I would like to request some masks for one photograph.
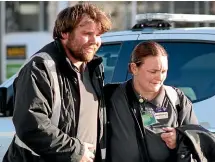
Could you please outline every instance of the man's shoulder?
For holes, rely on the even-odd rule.
[[[41,52],[33,55],[25,61],[25,62],[17,73],[17,77],[24,76],[28,74],[29,76],[32,73],[38,71],[36,72],[46,73],[55,67],[55,63],[51,56],[47,53],[45,52]]]
[[[109,83],[104,86],[104,93],[106,97],[110,98],[119,87],[123,85],[123,83],[121,82],[118,82],[114,83]]]
[[[102,57],[100,57],[96,55],[94,55],[93,59],[89,62],[87,63],[91,70],[92,68],[93,70],[97,68],[95,67],[98,67],[102,73],[103,69],[103,66],[102,61],[103,61]]]
[[[45,52],[48,53],[52,53],[57,51],[57,47],[55,41],[53,41],[45,45],[34,54]]]
[[[33,63],[44,63],[44,60],[53,60],[52,53],[51,51],[56,51],[56,48],[54,44],[54,40],[53,42],[51,42],[48,44],[47,44],[44,46],[39,50],[30,56],[25,62],[23,67],[27,65],[29,66],[30,65]]]
[[[45,64],[45,62],[49,61],[53,61],[52,57],[50,56],[51,55],[45,52],[39,52],[41,53],[37,53],[33,55],[24,62],[26,63],[24,63],[22,68],[24,68],[28,67],[28,68],[39,65],[44,64]]]

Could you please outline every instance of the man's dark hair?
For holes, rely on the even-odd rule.
[[[104,12],[94,5],[89,3],[82,3],[71,7],[68,7],[63,10],[59,13],[55,22],[55,24],[53,32],[53,37],[54,39],[58,38],[62,38],[62,33],[72,32],[77,26],[80,22],[84,16],[89,16],[92,20],[101,25],[101,29],[100,34],[102,34],[106,32],[111,29],[111,21],[109,16]]]

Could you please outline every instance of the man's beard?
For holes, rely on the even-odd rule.
[[[91,54],[93,53],[89,54],[84,54],[81,50],[77,51],[74,51],[71,47],[67,46],[69,53],[73,58],[79,61],[84,62],[90,62],[93,58],[97,50],[93,52],[95,53]]]

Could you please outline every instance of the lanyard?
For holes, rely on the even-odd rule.
[[[137,138],[138,138],[142,141],[140,146],[143,150],[144,153],[142,154],[141,150],[140,153],[140,155],[142,159],[142,161],[150,162],[150,159],[147,147],[147,145],[145,137],[146,134],[145,129],[142,123],[141,119],[140,110],[138,104],[133,104],[133,102],[132,98],[134,99],[135,97],[131,97],[130,99],[130,96],[134,96],[135,95],[133,91],[129,90],[133,87],[129,87],[129,83],[128,85],[127,83],[125,87],[120,86],[123,93],[127,102],[133,118],[135,123],[135,128],[137,132]],[[128,95],[126,94],[129,94],[129,98],[128,100]],[[131,91],[132,93],[132,94],[130,93]]]

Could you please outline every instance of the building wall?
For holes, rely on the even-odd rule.
[[[120,30],[127,29],[131,28],[134,24],[132,12],[138,13],[137,14],[151,12],[178,13],[205,14],[215,14],[215,2],[213,1],[207,2],[209,1],[137,1],[136,4],[136,10],[132,9],[132,6],[135,2],[127,1],[109,1],[108,3],[104,1],[92,1],[89,3],[93,3],[104,9],[105,11],[111,15],[113,24],[113,30]],[[54,24],[56,17],[60,10],[67,6],[75,5],[75,4],[83,2],[77,1],[6,1],[6,32],[27,31],[48,31],[52,32]],[[214,26],[214,24],[181,24],[181,26]]]

